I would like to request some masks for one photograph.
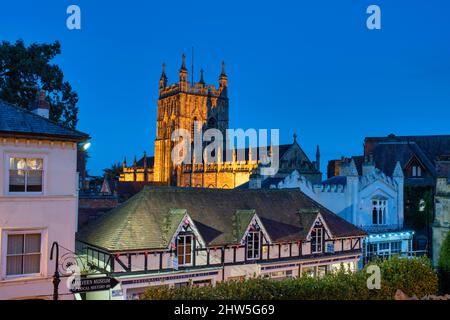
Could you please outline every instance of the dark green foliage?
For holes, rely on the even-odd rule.
[[[422,230],[431,225],[433,220],[433,210],[434,200],[432,191],[430,187],[416,187],[405,187],[405,192],[404,196],[405,200],[405,215],[404,219],[405,223],[405,227],[410,228],[417,231]],[[421,200],[425,201],[424,202],[425,208],[424,212],[419,210]]]
[[[446,237],[442,244],[438,263],[440,279],[440,291],[443,293],[450,293],[450,231]]]
[[[322,278],[314,278],[306,276],[295,279],[288,279],[280,281],[258,278],[240,281],[219,282],[215,287],[211,286],[201,287],[188,286],[176,289],[165,286],[151,287],[143,294],[143,299],[159,300],[184,299],[191,300],[202,299],[227,300],[231,299],[238,300],[261,300],[284,299],[307,300],[342,300],[393,299],[396,290],[400,289],[410,296],[415,295],[419,297],[436,293],[438,284],[437,276],[431,267],[429,260],[425,258],[409,259],[393,258],[388,260],[377,262],[381,270],[381,289],[367,289],[367,274],[365,269],[354,273],[347,273],[342,270],[335,273],[328,274]]]
[[[38,44],[34,43],[27,47],[21,39],[14,44],[4,41],[0,43],[0,99],[27,109],[29,108],[36,98],[37,91],[41,89],[46,91],[47,95],[47,99],[51,106],[50,113],[50,119],[61,124],[73,129],[76,128],[78,108],[75,106],[78,101],[78,97],[64,77],[62,70],[56,64],[50,64],[50,61],[57,55],[61,53],[59,41],[51,44]]]

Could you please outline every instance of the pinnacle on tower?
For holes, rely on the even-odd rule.
[[[188,71],[187,70],[185,62],[185,55],[183,52],[182,57],[182,64],[180,70],[184,70]]]
[[[200,79],[199,83],[203,85],[205,84],[204,77],[204,72],[203,67],[200,71]]]
[[[316,169],[320,171],[320,152],[319,145],[317,145],[316,150]]]
[[[162,88],[166,87],[168,79],[166,75],[166,65],[164,62],[162,65],[162,72],[159,83],[160,87],[161,88]]]
[[[226,62],[222,61],[222,65],[221,76],[227,77],[225,76],[227,76],[225,70],[225,63]]]
[[[219,77],[219,81],[220,87],[227,87],[228,83],[228,81],[227,76],[225,70],[225,63],[226,62],[222,61],[222,68],[221,73]]]
[[[182,63],[181,67],[179,71],[179,76],[180,82],[186,82],[187,80],[187,74],[188,74],[185,61],[185,56],[183,52],[182,57]]]

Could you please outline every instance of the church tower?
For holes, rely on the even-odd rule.
[[[169,85],[164,63],[159,85],[159,96],[157,104],[157,129],[155,143],[154,158],[154,181],[169,185],[175,185],[177,172],[171,159],[171,152],[175,143],[171,141],[171,135],[174,130],[182,128],[191,132],[191,141],[193,141],[194,129],[194,122],[201,122],[202,131],[208,128],[216,128],[222,131],[224,136],[229,123],[228,79],[225,70],[225,65],[222,61],[222,69],[219,79],[219,86],[209,85],[205,83],[203,69],[201,70],[199,82],[191,83],[188,80],[188,71],[186,67],[185,56],[183,53],[181,66],[179,70],[179,82]]]

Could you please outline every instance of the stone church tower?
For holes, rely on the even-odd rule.
[[[190,133],[192,143],[195,133],[202,134],[206,129],[213,128],[220,130],[224,138],[227,138],[226,131],[229,127],[228,79],[223,62],[218,81],[218,86],[205,84],[203,70],[200,71],[200,78],[198,82],[188,81],[188,71],[186,67],[185,56],[183,55],[177,83],[169,84],[164,63],[159,83],[159,97],[157,103],[157,116],[156,137],[154,145],[154,156],[145,155],[140,159],[135,157],[132,165],[128,166],[125,158],[123,165],[123,171],[119,178],[120,182],[133,182],[138,188],[140,184],[150,183],[154,185],[169,185],[181,187],[208,188],[221,188],[225,189],[243,187],[249,182],[251,176],[257,174],[261,164],[260,153],[252,148],[234,149],[217,155],[217,161],[209,161],[209,156],[204,153],[202,159],[198,159],[192,154],[191,163],[184,163],[175,165],[171,158],[173,148],[180,141],[171,141],[172,132],[178,129],[183,129]],[[316,161],[311,161],[297,142],[295,135],[293,143],[279,146],[279,171],[272,179],[281,179],[296,170],[313,183],[321,182],[320,163],[320,153],[317,148]],[[232,152],[232,160],[226,159],[227,152]],[[245,159],[237,159],[237,154],[243,154]],[[180,158],[186,156],[179,153]]]
[[[176,185],[176,168],[173,167],[171,159],[171,153],[174,144],[171,140],[171,135],[174,130],[182,128],[191,132],[191,141],[193,141],[194,130],[200,130],[200,128],[194,127],[194,122],[201,122],[202,126],[201,130],[208,128],[216,128],[222,131],[224,136],[229,123],[228,79],[225,70],[225,66],[222,61],[222,69],[219,79],[219,86],[209,85],[204,82],[203,68],[200,73],[200,80],[195,83],[188,82],[188,71],[186,67],[185,58],[183,53],[181,66],[179,70],[179,79],[178,83],[168,85],[168,79],[166,75],[164,63],[159,83],[159,96],[157,104],[157,130],[154,148],[154,164],[153,181],[169,185]]]

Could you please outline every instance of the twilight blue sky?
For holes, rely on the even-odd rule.
[[[77,128],[92,135],[91,159],[88,164],[91,174],[100,174],[102,169],[127,157],[129,161],[146,150],[152,155],[155,134],[156,102],[162,61],[167,63],[169,82],[177,81],[181,52],[186,51],[188,63],[191,58],[191,46],[195,47],[196,69],[204,68],[206,82],[217,84],[221,59],[225,60],[229,81],[230,107],[230,127],[235,128],[280,128],[282,144],[290,142],[295,131],[305,152],[313,158],[316,143],[320,145],[322,154],[322,169],[325,174],[326,160],[344,155],[361,154],[364,137],[390,134],[450,134],[450,0],[356,0],[278,1],[159,1],[25,0],[5,1],[0,2],[0,40],[24,39],[26,43],[60,41],[63,53],[54,61],[63,68],[65,76],[79,95],[80,120]],[[366,7],[371,4],[380,5],[382,12],[382,30],[372,32],[366,28]],[[82,15],[82,29],[71,31],[66,28],[66,8],[71,4],[80,5]]]

